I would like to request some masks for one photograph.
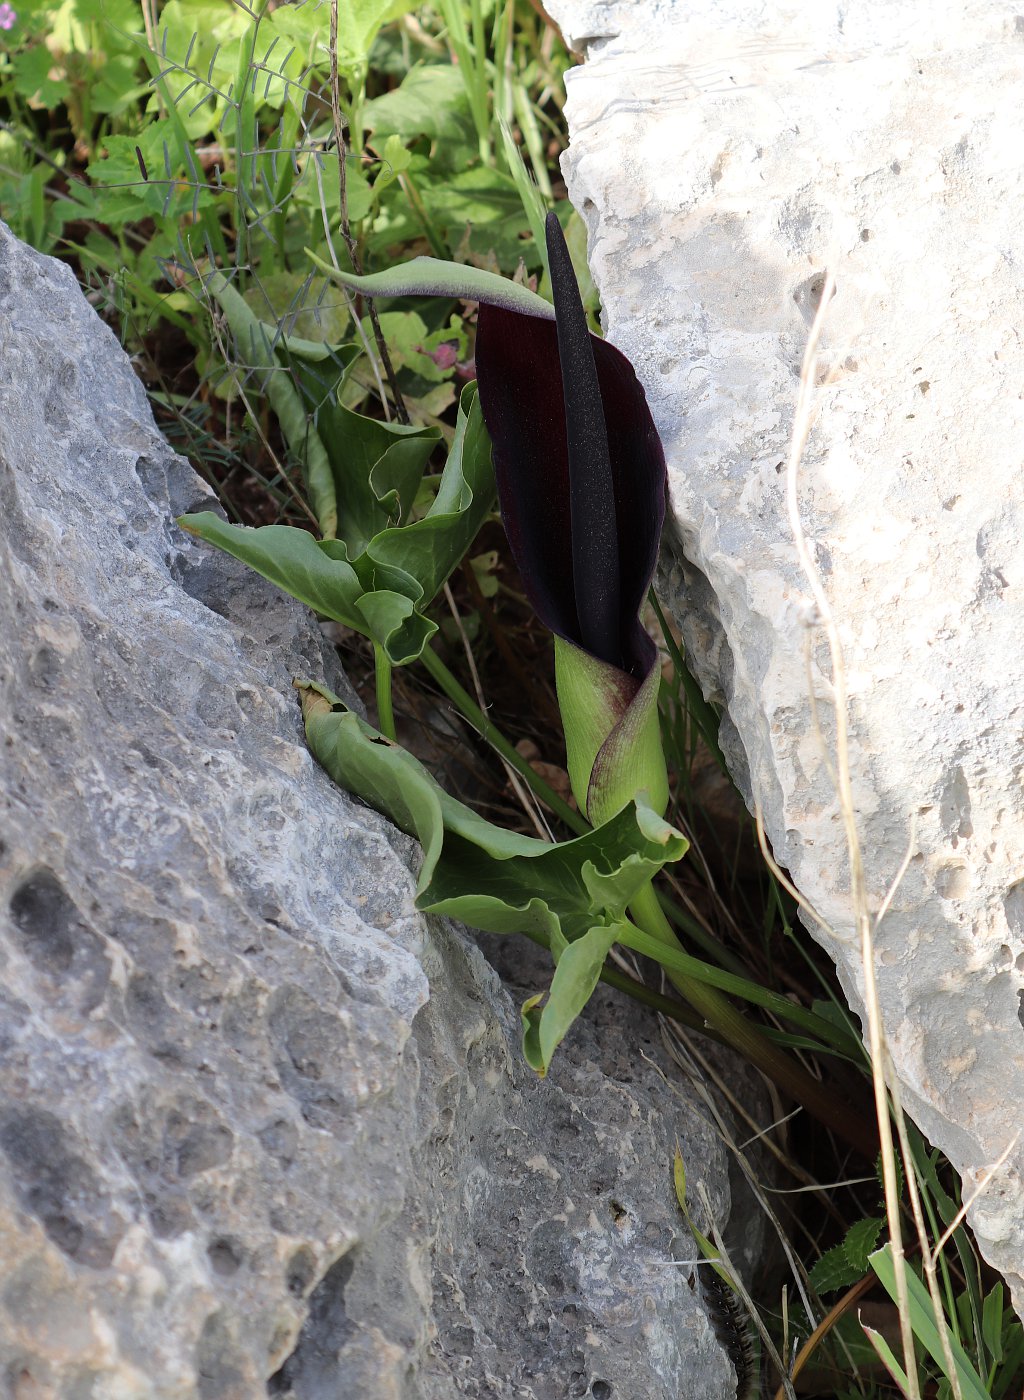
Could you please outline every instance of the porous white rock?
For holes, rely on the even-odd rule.
[[[735,775],[761,809],[775,854],[832,930],[812,929],[834,959],[855,1008],[863,1008],[863,979],[851,914],[846,843],[826,751],[834,738],[833,678],[784,511],[785,470],[802,353],[827,264],[837,279],[824,331],[813,429],[800,476],[800,513],[839,628],[850,695],[852,774],[871,904],[878,909],[909,848],[912,856],[876,938],[882,1013],[907,1103],[917,1121],[963,1173],[965,1196],[988,1181],[969,1213],[981,1247],[1024,1305],[1024,1027],[1024,550],[1024,246],[1020,232],[1024,196],[1024,18],[1012,4],[882,0],[797,5],[726,0],[550,0],[550,10],[587,63],[568,74],[570,149],[563,162],[572,200],[585,216],[608,332],[636,364],[667,447],[677,538],[666,568],[669,598],[705,691],[725,707],[723,738]]]

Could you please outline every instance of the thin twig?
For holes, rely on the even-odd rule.
[[[340,103],[340,86],[338,68],[338,0],[331,0],[330,15],[330,90],[333,127],[338,167],[341,230],[355,274],[362,275],[362,266],[357,243],[353,235],[348,213],[346,160],[347,146],[344,135]],[[409,424],[409,417],[390,357],[373,301],[368,299],[367,309],[378,351],[394,401],[396,415],[401,423]]]
[[[846,676],[837,624],[812,556],[801,520],[798,495],[798,472],[811,430],[818,347],[835,282],[831,269],[826,274],[804,354],[786,474],[786,508],[798,558],[816,608],[815,621],[825,633],[831,661],[835,730],[836,784],[850,867],[850,897],[860,944],[873,1090],[880,1141],[886,1211],[894,1268],[902,1347],[910,1400],[920,1400],[899,1205],[899,1193],[888,1089],[888,1058],[874,963],[873,932],[853,796],[849,741]],[[900,1109],[894,1094],[893,1108],[899,1130]],[[913,1175],[909,1159],[905,1176],[909,1184]],[[927,1248],[926,1236],[922,1236],[922,1252]]]
[[[551,842],[554,838],[537,804],[529,800],[528,793],[515,771],[503,756],[499,755],[509,782],[538,835],[544,841]],[[449,584],[445,582],[443,589],[444,595],[462,643],[480,710],[486,713],[486,703],[482,685],[470,643]]]

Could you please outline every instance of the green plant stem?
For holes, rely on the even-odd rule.
[[[813,1078],[796,1060],[768,1040],[757,1027],[739,1012],[718,989],[666,968],[673,984],[699,1015],[740,1054],[798,1102],[820,1122],[870,1160],[876,1155],[878,1146],[869,1121],[860,1119],[854,1110],[836,1099],[835,1095]],[[640,891],[630,906],[630,912],[639,928],[668,947],[682,950],[660,906],[653,886],[649,884]]]
[[[722,1040],[717,1032],[709,1031],[702,1019],[677,1000],[664,996],[628,975],[606,965],[599,976],[601,981],[658,1012],[704,1034],[710,1034],[715,1040]]]
[[[375,681],[378,718],[378,728],[383,736],[396,743],[396,734],[392,695],[392,664],[382,646],[374,641],[373,646],[375,665]]]
[[[582,836],[591,830],[589,823],[575,811],[544,781],[492,723],[460,684],[431,646],[426,646],[420,658],[430,674],[456,707],[484,739],[520,774],[537,797],[567,826]]]
[[[658,890],[658,900],[668,919],[690,937],[697,946],[701,948],[721,966],[738,977],[745,978],[749,975],[741,961],[708,932],[678,903],[663,892]]]

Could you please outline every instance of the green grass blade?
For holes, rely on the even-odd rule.
[[[940,1325],[949,1332],[948,1320],[944,1317],[938,1322],[928,1292],[924,1284],[912,1270],[908,1269],[906,1275],[911,1324],[914,1334],[926,1349],[937,1366],[948,1376],[944,1351],[939,1329]],[[950,1333],[948,1339],[958,1381],[965,1400],[991,1400],[990,1394],[956,1337]],[[869,1263],[891,1297],[896,1300],[896,1280],[891,1245],[887,1245],[869,1256]]]

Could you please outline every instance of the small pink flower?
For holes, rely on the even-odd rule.
[[[441,344],[436,350],[430,353],[430,357],[438,367],[443,370],[451,369],[457,362],[457,344],[445,342]]]
[[[0,5],[0,29],[7,31],[12,29],[17,19],[17,13],[10,4],[4,0]]]

